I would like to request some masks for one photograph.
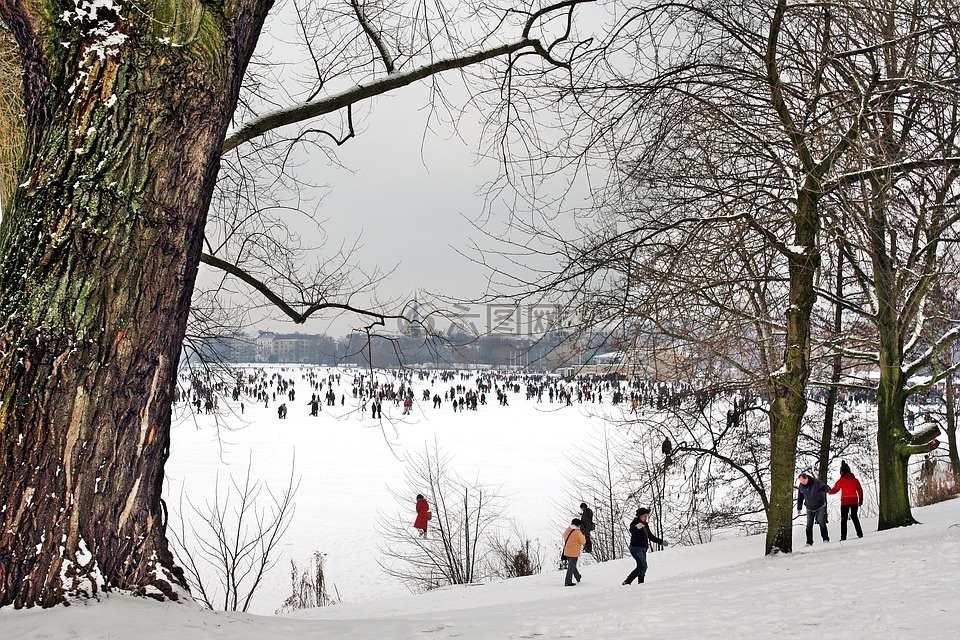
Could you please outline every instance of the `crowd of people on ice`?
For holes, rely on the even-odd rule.
[[[174,403],[189,402],[197,413],[218,413],[221,409],[219,398],[230,395],[242,414],[247,404],[259,404],[268,409],[277,402],[295,404],[297,396],[296,374],[312,394],[307,404],[311,416],[319,416],[324,407],[347,406],[349,393],[353,408],[374,419],[384,418],[383,406],[392,406],[406,415],[419,411],[440,410],[447,406],[455,412],[476,411],[493,403],[493,396],[499,406],[510,406],[512,397],[537,403],[567,406],[586,403],[603,403],[605,396],[612,405],[629,405],[629,414],[636,414],[647,408],[657,411],[679,406],[686,400],[693,400],[699,407],[715,400],[728,405],[727,418],[728,426],[734,425],[746,412],[768,401],[762,394],[752,394],[748,391],[707,392],[684,383],[614,376],[582,375],[570,379],[546,372],[501,371],[494,370],[462,371],[419,369],[400,369],[389,371],[372,371],[353,368],[334,369],[312,366],[285,366],[278,369],[255,368],[239,370],[232,381],[205,370],[190,370],[183,375],[174,393]],[[875,402],[875,395],[867,390],[839,390],[837,400],[841,406]],[[923,415],[922,396],[912,399],[918,406],[907,406],[907,426],[912,428],[915,417]],[[824,390],[812,388],[807,392],[813,400],[823,400]],[[278,418],[286,417],[288,409],[277,408]],[[844,424],[840,421],[837,432],[842,433]]]
[[[346,406],[350,400],[353,409],[374,419],[384,418],[383,406],[393,407],[402,415],[431,410],[474,411],[490,405],[508,406],[517,399],[543,404],[569,406],[576,404],[609,402],[614,405],[628,405],[630,416],[649,408],[657,411],[679,406],[688,399],[702,406],[714,400],[728,405],[727,426],[735,425],[747,411],[767,401],[762,395],[738,390],[710,394],[684,383],[612,376],[585,375],[569,378],[544,372],[496,371],[449,371],[428,369],[380,371],[353,369],[336,370],[310,366],[292,367],[257,368],[239,371],[232,383],[212,374],[194,371],[184,375],[174,394],[175,404],[187,400],[197,413],[218,413],[221,407],[218,398],[230,395],[242,414],[247,404],[259,404],[268,409],[277,402],[289,403],[283,412],[277,406],[278,418],[283,418],[296,403],[298,385],[307,387],[311,394],[307,404],[310,416],[318,417],[325,407]],[[852,405],[873,400],[869,391],[841,391],[837,402]],[[912,423],[914,412],[908,407],[907,421]],[[811,389],[809,393],[815,398],[822,390]],[[842,420],[837,429],[842,433]]]
[[[282,419],[296,402],[298,381],[293,376],[299,372],[299,384],[307,387],[312,394],[307,403],[310,416],[320,416],[324,407],[345,406],[351,397],[354,409],[375,419],[383,418],[383,406],[392,406],[402,410],[401,416],[430,409],[438,410],[448,407],[454,412],[476,411],[495,402],[500,406],[510,406],[512,397],[543,404],[558,404],[564,406],[587,403],[603,403],[605,394],[612,404],[629,403],[634,411],[647,406],[659,409],[679,405],[690,392],[686,385],[648,380],[627,380],[615,377],[587,376],[565,379],[555,374],[541,372],[489,371],[395,370],[374,373],[358,370],[321,374],[322,369],[311,367],[282,367],[280,371],[261,368],[238,373],[231,386],[212,375],[193,372],[183,377],[175,392],[175,403],[188,399],[198,413],[216,413],[220,410],[217,398],[229,394],[242,413],[248,404],[259,404],[266,408],[277,403],[290,403],[282,410],[277,406],[278,418]]]

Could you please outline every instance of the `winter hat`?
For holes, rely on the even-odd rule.
[[[840,473],[843,474],[851,473],[851,469],[850,468],[845,461],[841,461],[840,469]]]

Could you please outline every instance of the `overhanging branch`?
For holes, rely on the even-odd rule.
[[[402,315],[380,313],[352,306],[348,304],[331,302],[315,302],[308,305],[302,313],[295,309],[265,283],[243,269],[232,263],[206,253],[201,253],[201,262],[208,265],[222,270],[227,273],[236,277],[259,292],[269,301],[297,324],[303,324],[311,316],[319,311],[330,310],[348,311],[355,314],[372,318],[375,325],[385,325],[386,319],[402,319]]]
[[[309,103],[280,110],[254,120],[246,124],[225,139],[221,152],[226,153],[247,142],[278,128],[294,124],[331,113],[366,99],[384,94],[447,70],[458,69],[513,53],[532,46],[534,41],[525,39],[514,43],[459,57],[446,59],[403,73],[397,73],[366,83],[362,83],[351,89]]]
[[[566,40],[570,32],[569,25],[574,7],[594,0],[561,0],[527,15],[521,37],[516,41],[476,52],[435,61],[424,66],[404,72],[395,72],[393,61],[372,25],[365,18],[361,8],[356,10],[361,22],[361,26],[377,47],[389,74],[378,79],[359,84],[352,88],[317,100],[272,112],[243,125],[225,139],[221,150],[224,154],[247,142],[278,128],[294,124],[334,112],[367,99],[384,94],[448,70],[461,69],[483,62],[529,49],[552,65],[561,67],[569,65],[553,57],[552,50],[559,42]],[[564,35],[555,40],[547,47],[538,39],[530,36],[535,24],[553,12],[568,9],[568,27]]]

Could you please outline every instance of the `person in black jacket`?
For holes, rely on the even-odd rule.
[[[801,513],[802,507],[806,504],[807,514],[806,529],[806,546],[813,546],[813,525],[815,521],[819,524],[821,536],[824,542],[829,542],[829,535],[826,520],[827,493],[830,487],[807,473],[801,473],[798,478],[797,505],[797,514]]]
[[[586,553],[592,553],[592,545],[591,532],[596,528],[593,519],[593,510],[588,507],[586,503],[580,503],[581,512],[580,519],[582,523],[580,527],[586,538],[586,542],[583,546],[583,551]]]
[[[626,585],[631,584],[634,578],[638,578],[638,584],[644,583],[647,566],[646,556],[650,540],[666,547],[666,543],[651,532],[647,523],[650,511],[644,507],[637,510],[635,519],[631,523],[629,529],[631,536],[629,548],[632,556],[637,563],[636,567],[621,584]]]

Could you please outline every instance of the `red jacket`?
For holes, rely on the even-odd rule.
[[[863,502],[863,491],[859,480],[850,472],[844,473],[829,492],[831,494],[841,493],[841,505],[855,505],[860,506]]]
[[[421,500],[417,500],[416,507],[417,516],[414,525],[415,528],[425,531],[427,530],[427,514],[429,510],[427,501],[425,499]]]

